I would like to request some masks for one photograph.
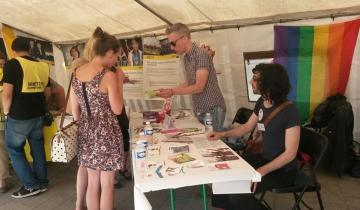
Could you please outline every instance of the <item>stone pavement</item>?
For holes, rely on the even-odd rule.
[[[75,200],[76,160],[69,164],[53,163],[49,163],[48,168],[50,183],[48,191],[37,196],[21,199],[14,199],[10,197],[11,193],[19,187],[19,183],[15,175],[7,181],[12,186],[11,190],[4,194],[0,194],[0,210],[74,210]],[[360,210],[360,179],[353,178],[345,175],[341,179],[330,173],[320,172],[318,176],[319,180],[322,185],[322,196],[324,204],[326,210]],[[176,190],[176,210],[202,210],[200,190],[199,187],[187,187]],[[115,190],[115,206],[117,210],[134,210],[133,197],[133,185],[132,181],[120,180],[124,187]],[[279,194],[267,193],[265,198],[270,205],[275,210],[283,210],[290,209],[294,201],[292,194]],[[146,194],[154,210],[169,210],[169,193],[166,189],[162,191],[152,192]],[[319,209],[315,193],[305,193],[305,202],[315,209]],[[210,207],[209,210],[214,209]]]

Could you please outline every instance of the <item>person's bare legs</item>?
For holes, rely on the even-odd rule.
[[[86,201],[88,210],[99,210],[100,208],[100,170],[96,170],[88,168],[87,167],[88,177],[88,184],[86,194]]]
[[[76,197],[76,210],[84,210],[85,204],[85,197],[88,181],[87,169],[84,167],[80,165],[78,169],[77,175],[76,186]]]
[[[100,209],[103,210],[113,210],[114,196],[114,187],[115,171],[101,171],[100,174],[101,174],[100,177],[101,188]]]

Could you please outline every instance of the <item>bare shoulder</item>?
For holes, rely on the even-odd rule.
[[[116,73],[115,73],[111,71],[107,71],[104,75],[103,80],[107,81],[108,82],[113,81],[111,80],[116,80],[117,78],[117,77]]]
[[[78,66],[78,67],[73,69],[74,73],[77,74],[81,74],[86,72],[87,74],[88,70],[89,72],[90,66],[89,64],[83,64],[85,65]]]

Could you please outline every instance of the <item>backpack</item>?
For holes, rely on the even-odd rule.
[[[351,166],[349,167],[347,172],[353,177],[355,177],[360,178],[360,143],[355,141],[353,141],[353,158]]]
[[[347,103],[346,101],[346,97],[340,94],[335,94],[337,95],[330,96],[316,107],[313,113],[313,116],[310,125],[310,127],[317,129],[318,128],[322,128],[328,125],[328,124],[330,120],[335,114],[337,108]]]

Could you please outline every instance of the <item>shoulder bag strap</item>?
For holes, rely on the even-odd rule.
[[[85,83],[82,83],[82,89],[85,103],[87,111],[89,117],[91,116],[91,112],[88,100],[86,89]]]
[[[66,110],[68,103],[70,92],[71,84],[73,79],[74,73],[72,73],[71,76],[67,92],[66,97],[65,103],[65,107],[62,113],[61,114],[61,118],[59,128],[60,126],[60,130],[64,129],[63,128],[63,125],[66,112]]]
[[[267,117],[264,122],[264,124],[265,128],[266,128],[273,118],[281,111],[286,107],[291,104],[292,104],[292,102],[287,100],[288,101],[286,101],[282,103],[271,112]]]
[[[292,104],[292,102],[287,100],[288,101],[286,101],[282,103],[272,111],[266,119],[265,119],[264,123],[265,129],[267,126],[276,115],[286,107],[291,104]],[[256,128],[256,126],[251,132],[249,137],[248,140],[253,140],[255,139],[261,134],[260,131],[255,132]]]

